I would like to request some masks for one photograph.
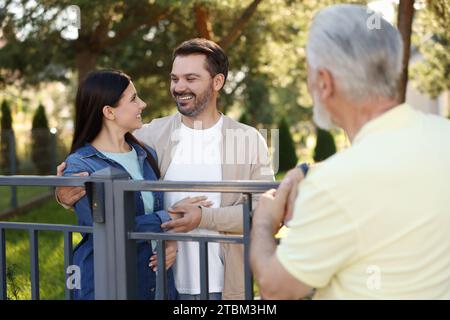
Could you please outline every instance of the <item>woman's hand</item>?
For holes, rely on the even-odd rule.
[[[166,257],[166,270],[168,270],[174,263],[176,259],[177,249],[177,241],[173,240],[167,240],[166,243],[166,248],[165,253]],[[157,270],[157,257],[156,253],[150,257],[150,261],[149,266],[155,273]]]

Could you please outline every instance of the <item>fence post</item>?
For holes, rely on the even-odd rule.
[[[118,294],[117,298],[121,300],[138,299],[137,290],[137,245],[135,240],[130,240],[128,236],[128,232],[133,231],[135,224],[136,211],[135,210],[135,193],[130,191],[122,192],[119,190],[115,190],[114,198],[116,242],[117,276],[117,290]]]
[[[49,172],[55,172],[52,170],[56,170],[57,164],[57,141],[56,137],[57,133],[58,132],[51,128],[50,132],[51,144],[50,146],[51,150],[51,171]],[[50,186],[50,190],[54,190],[54,187]],[[56,173],[57,172],[53,173],[56,174]]]
[[[116,274],[117,267],[115,223],[114,218],[114,204],[113,179],[128,179],[128,175],[123,171],[111,167],[107,167],[92,174],[92,177],[97,179],[87,185],[87,191],[90,195],[93,218],[94,261],[95,299],[110,300],[114,300],[118,298]]]
[[[9,153],[10,160],[10,175],[15,175],[17,170],[16,159],[16,151],[15,138],[13,129],[9,129],[9,144],[10,150],[9,148],[10,154]],[[11,208],[15,210],[18,206],[17,195],[17,187],[15,186],[11,186]]]
[[[244,230],[243,238],[244,252],[244,268],[245,290],[245,300],[254,300],[253,283],[253,278],[250,266],[250,235],[251,225],[252,203],[252,194],[248,193],[247,195],[247,200],[244,204],[243,220]]]

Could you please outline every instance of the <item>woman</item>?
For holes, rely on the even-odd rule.
[[[90,174],[106,167],[114,167],[126,171],[132,179],[158,180],[160,176],[155,151],[139,142],[131,133],[142,126],[141,114],[146,105],[137,95],[135,87],[128,76],[118,71],[98,71],[89,74],[79,86],[76,99],[76,115],[74,136],[70,155],[66,160],[66,168],[63,176],[69,176],[79,172],[86,172]],[[135,200],[136,206],[136,231],[163,232],[160,225],[172,218],[163,208],[163,196],[161,192],[136,192]],[[154,252],[154,242],[137,241],[138,254],[137,258],[138,294],[139,299],[154,299],[156,283],[155,277],[156,263]],[[74,293],[75,299],[94,299],[93,243],[92,234],[83,234],[82,240],[74,250],[74,264],[80,266],[81,276],[81,288]],[[171,268],[176,256],[176,241],[167,241],[166,259],[169,299],[176,299],[178,295],[174,285],[174,280]],[[74,206],[79,225],[92,226],[92,215],[87,196],[83,196]],[[200,204],[205,197],[200,197],[196,199],[182,199]]]

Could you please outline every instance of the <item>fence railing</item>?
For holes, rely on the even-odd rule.
[[[64,159],[67,154],[66,146],[61,139],[61,134],[54,129],[40,129],[24,130],[0,129],[0,175],[46,175],[55,173],[57,164]],[[4,205],[0,207],[0,212],[16,209],[23,205],[18,196],[18,191],[16,185],[11,185],[10,188],[8,206]]]
[[[0,299],[7,299],[6,258],[6,249],[5,232],[9,229],[24,229],[29,231],[30,251],[30,274],[32,299],[39,299],[38,232],[42,230],[60,231],[64,233],[64,260],[65,270],[72,265],[72,234],[76,232],[93,234],[94,250],[94,279],[96,299],[137,299],[136,240],[157,240],[157,270],[165,270],[165,246],[167,240],[199,242],[201,299],[208,299],[208,242],[223,242],[244,244],[245,299],[253,300],[253,281],[249,263],[249,252],[252,204],[252,194],[261,193],[271,188],[276,188],[279,183],[271,182],[239,181],[207,182],[190,182],[130,180],[125,172],[110,167],[94,173],[89,177],[0,176],[0,186],[85,186],[90,198],[93,217],[93,227],[65,225],[55,225],[32,223],[22,223],[0,222]],[[243,235],[205,235],[185,233],[164,233],[134,232],[135,209],[134,196],[135,191],[200,192],[239,193],[245,195],[243,206]],[[157,272],[157,299],[167,299],[167,281],[165,272]],[[73,299],[72,290],[66,285],[66,299]],[[69,276],[66,271],[66,284]]]

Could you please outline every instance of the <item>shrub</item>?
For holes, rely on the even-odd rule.
[[[317,128],[316,132],[317,136],[317,140],[316,145],[314,150],[314,154],[313,158],[315,162],[323,161],[324,160],[336,153],[336,147],[334,139],[331,133],[327,131]]]
[[[52,141],[51,134],[48,127],[48,122],[43,105],[39,105],[39,106],[34,115],[32,123],[32,139],[31,154],[32,160],[37,170],[37,173],[43,175],[50,174],[52,169],[52,160],[51,162],[52,154]]]
[[[288,125],[286,120],[283,116],[278,125],[279,131],[279,171],[286,171],[295,167],[298,161],[295,145]]]

